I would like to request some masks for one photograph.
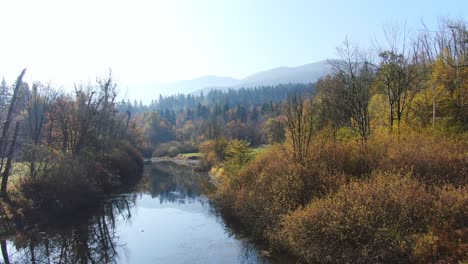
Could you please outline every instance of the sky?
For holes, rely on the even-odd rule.
[[[382,28],[387,24],[404,23],[410,31],[419,28],[422,20],[431,28],[436,28],[439,17],[468,18],[468,0],[440,0],[436,1],[406,0],[381,1],[377,0],[346,1],[330,0],[222,0],[122,1],[88,0],[74,1],[0,0],[0,73],[8,82],[12,82],[23,68],[28,68],[26,80],[37,80],[67,87],[78,81],[93,81],[98,76],[106,76],[110,68],[118,82],[125,87],[135,84],[184,80],[206,75],[228,76],[242,78],[259,71],[281,66],[296,66],[336,57],[335,49],[347,37],[364,49],[370,49],[374,44],[382,41]]]

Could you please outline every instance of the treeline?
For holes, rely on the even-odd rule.
[[[0,171],[2,178],[1,195],[3,199],[2,213],[15,218],[15,208],[22,208],[22,214],[35,209],[55,211],[72,211],[78,206],[86,205],[98,196],[109,192],[138,177],[142,170],[143,160],[138,147],[141,143],[136,136],[136,128],[129,113],[118,112],[116,101],[116,86],[110,74],[107,78],[97,80],[96,85],[86,84],[75,85],[73,93],[65,93],[38,82],[31,85],[22,81],[26,71],[24,69],[14,84],[10,86],[3,81],[0,88],[1,125],[0,154]]]
[[[434,31],[424,28],[419,31],[410,42],[406,29],[389,28],[385,31],[387,43],[375,50],[379,57],[374,58],[362,51],[348,40],[338,49],[339,59],[331,62],[336,72],[317,83],[317,96],[314,100],[314,108],[320,111],[320,120],[337,128],[345,126],[353,128],[365,140],[371,133],[373,127],[386,126],[391,132],[396,129],[398,134],[403,127],[419,130],[430,127],[441,130],[447,130],[457,133],[467,131],[467,114],[466,110],[468,66],[467,24],[463,21],[444,20],[438,30]]]
[[[134,111],[136,120],[147,140],[146,153],[149,157],[158,146],[167,146],[167,142],[173,142],[172,146],[183,152],[174,141],[185,143],[189,145],[197,145],[205,140],[218,138],[239,139],[247,140],[254,145],[258,145],[281,141],[284,137],[284,119],[282,115],[282,102],[291,94],[310,96],[315,92],[315,84],[287,84],[270,87],[261,87],[249,89],[230,90],[213,90],[205,96],[180,95],[167,97],[162,97],[153,105],[137,107],[123,102],[118,105],[121,111]],[[156,150],[155,155],[165,155],[167,151]],[[178,153],[177,149],[170,153]],[[194,147],[185,147],[192,150]]]
[[[316,95],[312,97],[292,95],[281,105],[286,139],[281,143],[262,149],[251,149],[249,141],[220,138],[203,142],[200,147],[208,164],[214,165],[210,172],[217,189],[213,197],[225,215],[234,218],[255,238],[267,241],[273,250],[286,251],[297,256],[301,263],[461,263],[467,262],[468,231],[468,197],[466,119],[466,93],[468,86],[468,24],[462,20],[442,20],[439,30],[433,31],[424,28],[412,37],[394,28],[386,30],[388,43],[375,50],[378,56],[373,60],[348,40],[338,50],[339,58],[331,62],[335,69],[334,73],[319,81],[316,86]]]
[[[119,109],[124,111],[128,110],[136,114],[148,111],[154,111],[161,112],[172,111],[176,113],[190,109],[194,109],[200,106],[211,107],[217,105],[222,107],[226,106],[231,107],[238,105],[244,105],[242,106],[253,105],[257,106],[268,102],[275,103],[281,102],[286,98],[288,94],[295,93],[309,93],[313,92],[313,84],[292,83],[288,84],[282,84],[274,86],[264,86],[252,88],[245,88],[235,89],[231,88],[223,90],[215,89],[209,91],[206,96],[202,91],[198,94],[182,94],[167,96],[160,95],[157,100],[153,99],[148,105],[144,105],[141,100],[132,102],[122,100],[119,105]]]

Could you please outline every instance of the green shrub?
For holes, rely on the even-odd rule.
[[[201,143],[200,146],[200,152],[204,153],[205,155],[202,166],[206,168],[209,168],[223,161],[224,161],[225,157],[224,155],[224,151],[228,143],[227,139],[222,138],[218,138],[220,139],[207,140]]]
[[[224,150],[224,154],[226,158],[225,166],[231,167],[232,172],[239,169],[250,161],[252,157],[252,150],[250,147],[250,143],[244,140],[240,140],[234,139],[236,140],[230,140]]]
[[[198,148],[191,143],[185,143],[174,141],[169,141],[171,142],[162,143],[157,146],[153,153],[154,158],[155,157],[163,157],[165,156],[174,157],[181,153],[186,153],[197,152]]]

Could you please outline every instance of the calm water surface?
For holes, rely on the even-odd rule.
[[[2,243],[2,260],[9,259],[10,263],[254,263],[294,263],[293,259],[283,256],[273,256],[265,257],[261,254],[262,248],[230,230],[203,193],[210,187],[207,174],[193,172],[191,167],[177,165],[170,162],[159,162],[145,167],[144,176],[134,192],[107,198],[98,206],[89,212],[78,213],[74,219],[63,221],[48,221],[27,234],[19,234]]]

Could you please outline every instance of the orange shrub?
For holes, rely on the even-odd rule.
[[[254,161],[250,162],[241,170],[237,172],[227,172],[224,181],[218,188],[218,193],[224,209],[228,208],[257,238],[268,238],[271,242],[277,238],[272,237],[282,216],[309,202],[312,197],[324,195],[333,189],[337,189],[336,185],[345,183],[343,174],[332,174],[320,167],[311,167],[301,168],[287,157],[280,146],[275,146],[259,154]]]
[[[369,139],[365,144],[360,141],[353,140],[343,141],[336,141],[330,140],[321,146],[314,146],[315,149],[320,149],[320,152],[312,153],[310,159],[312,163],[319,164],[323,164],[330,170],[334,170],[339,171],[351,176],[358,177],[371,174],[375,170],[391,171],[396,170],[410,172],[416,177],[428,184],[442,186],[446,183],[454,184],[459,186],[468,184],[468,142],[461,137],[460,139],[454,139],[437,137],[428,135],[421,133],[415,134],[406,134],[399,139],[395,136],[380,134]]]
[[[398,263],[405,259],[409,259],[413,235],[425,232],[428,224],[430,223],[432,196],[421,183],[407,176],[380,173],[368,180],[355,182],[341,188],[336,194],[312,201],[306,208],[298,210],[284,217],[281,233],[289,250],[307,262],[338,263]]]
[[[346,141],[334,140],[325,133],[320,133],[315,136],[306,160],[300,164],[291,158],[288,142],[281,146],[274,146],[264,151],[243,167],[233,169],[226,166],[218,186],[217,197],[221,207],[237,218],[256,238],[265,239],[273,246],[288,249],[306,262],[338,263],[397,263],[414,261],[424,263],[430,262],[451,263],[466,259],[468,227],[466,221],[468,217],[467,193],[468,178],[468,144],[464,137],[445,138],[421,133],[413,134],[408,132],[397,137],[382,133],[372,137],[365,143],[348,137]]]
[[[468,261],[468,189],[466,186],[460,188],[446,187],[436,190],[436,198],[434,201],[433,221],[428,232],[417,236],[413,249],[412,261],[420,263],[464,263]]]
[[[413,175],[427,183],[441,186],[446,183],[454,184],[459,186],[468,184],[468,144],[464,141],[458,141],[446,139],[432,138],[421,134],[411,137],[409,137],[393,144],[387,150],[386,158],[382,159],[378,167],[383,170],[402,169],[411,171]]]
[[[377,169],[380,162],[385,156],[388,142],[383,140],[370,140],[365,144],[358,140],[352,140],[344,142],[339,141],[335,142],[329,142],[323,146],[321,153],[315,159],[314,163],[322,163],[326,165],[328,169],[331,169],[339,171],[351,176],[360,177],[364,175],[369,175],[373,170]]]

